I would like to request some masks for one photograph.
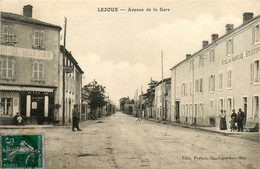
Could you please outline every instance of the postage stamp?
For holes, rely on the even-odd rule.
[[[1,149],[1,168],[26,168],[43,169],[45,168],[44,161],[44,134],[19,134],[13,135],[3,134],[5,135],[0,135]]]

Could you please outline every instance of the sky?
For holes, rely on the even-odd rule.
[[[0,7],[1,11],[22,14],[23,6],[29,4],[33,5],[33,18],[60,26],[64,29],[64,17],[67,17],[67,24],[66,47],[77,61],[84,72],[83,81],[83,86],[95,79],[100,84],[106,87],[106,95],[117,104],[120,98],[129,96],[131,100],[135,97],[136,90],[146,92],[151,78],[157,81],[162,80],[161,51],[163,51],[163,78],[169,78],[171,74],[170,68],[186,58],[186,54],[193,54],[202,48],[202,41],[205,40],[211,41],[211,34],[215,33],[221,35],[225,34],[225,24],[232,24],[236,27],[242,24],[243,19],[242,16],[244,12],[253,12],[255,17],[260,14],[260,0],[159,0],[155,1],[148,0],[144,1],[136,0],[104,1],[99,0],[93,1],[73,0],[75,1],[55,0],[26,1],[22,0],[0,0]],[[102,8],[120,8],[118,12],[98,12]],[[144,11],[135,12],[128,9],[143,9]],[[152,11],[146,11],[148,7]],[[64,38],[61,38],[62,45]],[[161,7],[165,11],[160,11]],[[61,34],[64,37],[62,29]],[[153,11],[154,7],[157,11]]]

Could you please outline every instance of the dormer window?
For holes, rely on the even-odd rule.
[[[16,37],[14,33],[14,28],[11,26],[7,25],[3,25],[2,30],[1,43],[4,44],[12,44],[16,43]]]
[[[45,45],[44,39],[45,41],[44,36],[44,31],[40,30],[36,30],[34,31],[33,46],[36,48],[44,49],[44,43]]]

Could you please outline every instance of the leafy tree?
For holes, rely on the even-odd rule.
[[[129,97],[124,97],[119,100],[120,104],[120,107],[121,111],[124,111],[124,108],[125,104],[129,102]]]
[[[91,108],[91,109],[95,109],[99,107],[104,107],[102,106],[106,105],[105,98],[105,87],[97,83],[98,82],[94,79],[93,81],[83,87],[83,91],[84,89],[88,94],[89,104]]]

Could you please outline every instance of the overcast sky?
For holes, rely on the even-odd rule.
[[[23,6],[29,4],[33,5],[33,18],[64,27],[64,16],[68,19],[66,47],[71,52],[85,73],[83,81],[84,85],[95,79],[101,84],[106,86],[106,90],[112,100],[116,102],[122,97],[127,96],[134,98],[135,92],[138,88],[140,95],[141,85],[144,92],[147,88],[151,77],[155,80],[161,80],[161,50],[163,50],[164,60],[164,78],[170,77],[170,71],[169,69],[184,59],[186,54],[192,54],[201,49],[203,40],[211,41],[211,34],[216,33],[222,36],[225,32],[225,25],[231,23],[237,26],[242,24],[242,16],[244,12],[253,12],[255,17],[260,14],[260,0],[175,0],[167,1],[163,0],[153,1],[137,1],[131,0],[109,1],[39,1],[0,1],[1,11],[22,14]],[[111,12],[98,12],[98,8],[117,7],[127,11]],[[128,8],[136,8],[140,9],[155,8],[159,10],[156,12],[128,12]],[[161,7],[171,11],[158,12]]]

